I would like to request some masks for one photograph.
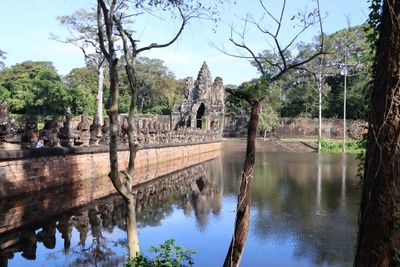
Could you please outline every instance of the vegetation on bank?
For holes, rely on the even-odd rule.
[[[326,153],[342,153],[342,141],[340,140],[322,140],[321,145],[321,152]],[[365,152],[365,147],[362,143],[361,141],[355,140],[348,140],[350,141],[346,141],[345,147],[346,153],[348,153],[357,154]]]
[[[138,252],[136,257],[128,260],[125,267],[188,267],[194,264],[192,256],[198,252],[190,249],[186,249],[176,244],[174,240],[167,240],[158,247],[150,246],[150,251],[157,254],[154,258],[150,258],[139,252]]]
[[[286,138],[274,139],[266,138],[268,139],[261,138],[256,139],[261,142],[276,141],[287,143],[293,143],[304,144],[317,150],[317,139],[313,138]],[[322,147],[321,148],[321,153],[342,153],[342,139],[324,139],[321,143]],[[364,139],[360,140],[346,140],[346,153],[355,154],[365,153],[365,140]],[[244,141],[245,139],[241,137],[226,137],[223,139],[230,140],[240,140]]]

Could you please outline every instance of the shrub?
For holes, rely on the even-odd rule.
[[[132,258],[127,261],[126,267],[188,267],[193,265],[193,261],[192,256],[198,252],[190,249],[184,249],[183,247],[176,245],[174,240],[166,240],[166,241],[158,247],[150,246],[150,251],[157,254],[155,258],[151,259],[139,252],[137,254],[135,258]]]

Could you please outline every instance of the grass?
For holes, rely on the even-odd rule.
[[[321,142],[321,152],[326,153],[342,153],[342,139],[323,139]],[[365,152],[365,148],[362,143],[358,140],[350,140],[352,139],[346,141],[346,153],[350,153],[357,154]],[[306,143],[316,148],[317,148],[317,138],[313,137],[305,137],[301,138],[282,138],[278,140],[284,142],[301,143]],[[223,138],[230,140],[239,140],[244,138],[239,138]],[[257,140],[261,141],[263,138],[258,136]],[[267,138],[266,140],[271,140]]]
[[[340,140],[322,140],[321,143],[321,152],[336,153],[341,153],[342,151],[342,141]],[[364,152],[365,150],[364,146],[359,142],[361,141],[354,140],[350,140],[348,141],[347,141],[345,146],[346,148],[346,153],[354,153],[356,154]]]

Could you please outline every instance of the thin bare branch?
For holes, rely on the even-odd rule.
[[[224,47],[221,48],[216,45],[215,44],[211,42],[210,45],[217,50],[222,53],[229,56],[237,58],[245,59],[250,60],[254,58],[251,56],[247,56],[236,54],[230,53],[226,51]],[[261,57],[260,57],[256,57],[260,60],[264,59]]]
[[[259,0],[260,3],[265,12],[278,24],[279,24],[279,22],[269,11],[264,4],[262,0]]]
[[[173,43],[177,40],[182,33],[188,21],[191,17],[192,16],[185,16],[183,13],[182,9],[179,7],[177,7],[178,10],[182,20],[181,25],[178,31],[175,35],[169,42],[162,44],[158,44],[154,43],[144,47],[137,49],[137,54],[144,51],[156,48],[162,48],[170,46]]]
[[[283,3],[280,16],[278,24],[278,27],[275,34],[275,39],[278,36],[281,28],[283,16],[285,11],[286,4],[286,0],[283,0]]]
[[[265,71],[262,64],[259,60],[258,58],[252,50],[247,46],[244,43],[240,44],[236,42],[231,38],[229,40],[236,46],[244,49],[250,54],[252,58],[256,63],[260,71],[263,75],[265,75]]]

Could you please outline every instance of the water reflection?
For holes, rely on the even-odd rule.
[[[357,163],[352,156],[284,153],[259,153],[257,157],[252,198],[250,233],[240,266],[306,266],[323,265],[344,266],[352,264],[359,196],[356,177]],[[87,190],[86,185],[81,185],[76,188],[65,190],[58,189],[52,193],[44,192],[35,196],[24,196],[0,203],[0,229],[8,229],[0,232],[0,266],[122,266],[127,256],[126,211],[123,201],[117,194],[93,201],[77,190]],[[196,266],[221,266],[232,235],[236,201],[236,192],[243,154],[235,153],[192,167],[135,188],[136,202],[136,233],[145,254],[149,245],[157,245],[171,238],[184,247],[198,250],[199,254],[195,258]],[[24,205],[27,223],[20,223],[18,218],[14,220],[16,226],[25,225],[12,230],[13,218]],[[80,208],[69,208],[68,202],[81,203]],[[74,200],[67,201],[71,190],[77,191]],[[101,181],[97,181],[96,188],[101,188]]]
[[[122,198],[116,195],[93,201],[81,207],[70,210],[43,221],[40,216],[36,216],[36,222],[23,228],[10,231],[0,235],[0,252],[1,266],[8,266],[8,262],[13,266],[20,266],[19,263],[14,264],[13,259],[16,253],[19,257],[18,262],[25,260],[34,260],[38,257],[46,257],[46,266],[58,264],[72,266],[92,265],[113,266],[122,265],[126,259],[127,239],[122,236],[117,239],[110,239],[105,236],[114,233],[117,228],[123,231],[129,230],[132,235],[137,237],[137,227],[141,228],[160,225],[161,221],[174,212],[175,205],[189,215],[194,211],[200,230],[207,224],[207,217],[209,213],[218,214],[221,208],[221,200],[222,194],[221,187],[222,181],[220,161],[216,160],[191,167],[134,188],[134,193],[136,197],[136,220],[127,227],[126,220],[127,211]],[[67,196],[60,195],[48,195],[46,191],[35,198],[39,208],[45,206],[42,202],[49,202],[58,203],[58,213],[63,211],[63,203],[57,201],[57,197],[62,200]],[[9,222],[13,208],[8,204],[6,208],[1,210],[3,219],[0,225],[10,227]],[[13,203],[18,209],[20,202],[25,203],[32,201],[31,196],[21,196],[21,200],[14,199]],[[59,251],[51,252],[41,251],[44,255],[37,255],[37,247],[42,244],[46,249]],[[30,212],[28,221],[33,221],[32,214],[38,215],[37,212]],[[74,190],[80,190],[81,185]],[[61,242],[61,246],[55,245]],[[41,262],[36,266],[42,266]],[[219,175],[216,179],[214,175]]]
[[[306,258],[316,265],[351,265],[353,256],[354,241],[356,237],[355,229],[358,197],[355,177],[356,163],[353,158],[349,159],[334,155],[305,154],[298,157],[294,154],[282,154],[279,159],[269,154],[260,155],[253,193],[254,217],[254,231],[258,239],[262,239],[266,242],[275,242],[282,245],[289,240],[295,258]],[[350,167],[351,173],[348,175],[346,166]],[[346,176],[352,177],[351,181],[346,181]],[[346,186],[349,187],[348,191],[346,195]],[[260,179],[263,175],[265,179]]]

